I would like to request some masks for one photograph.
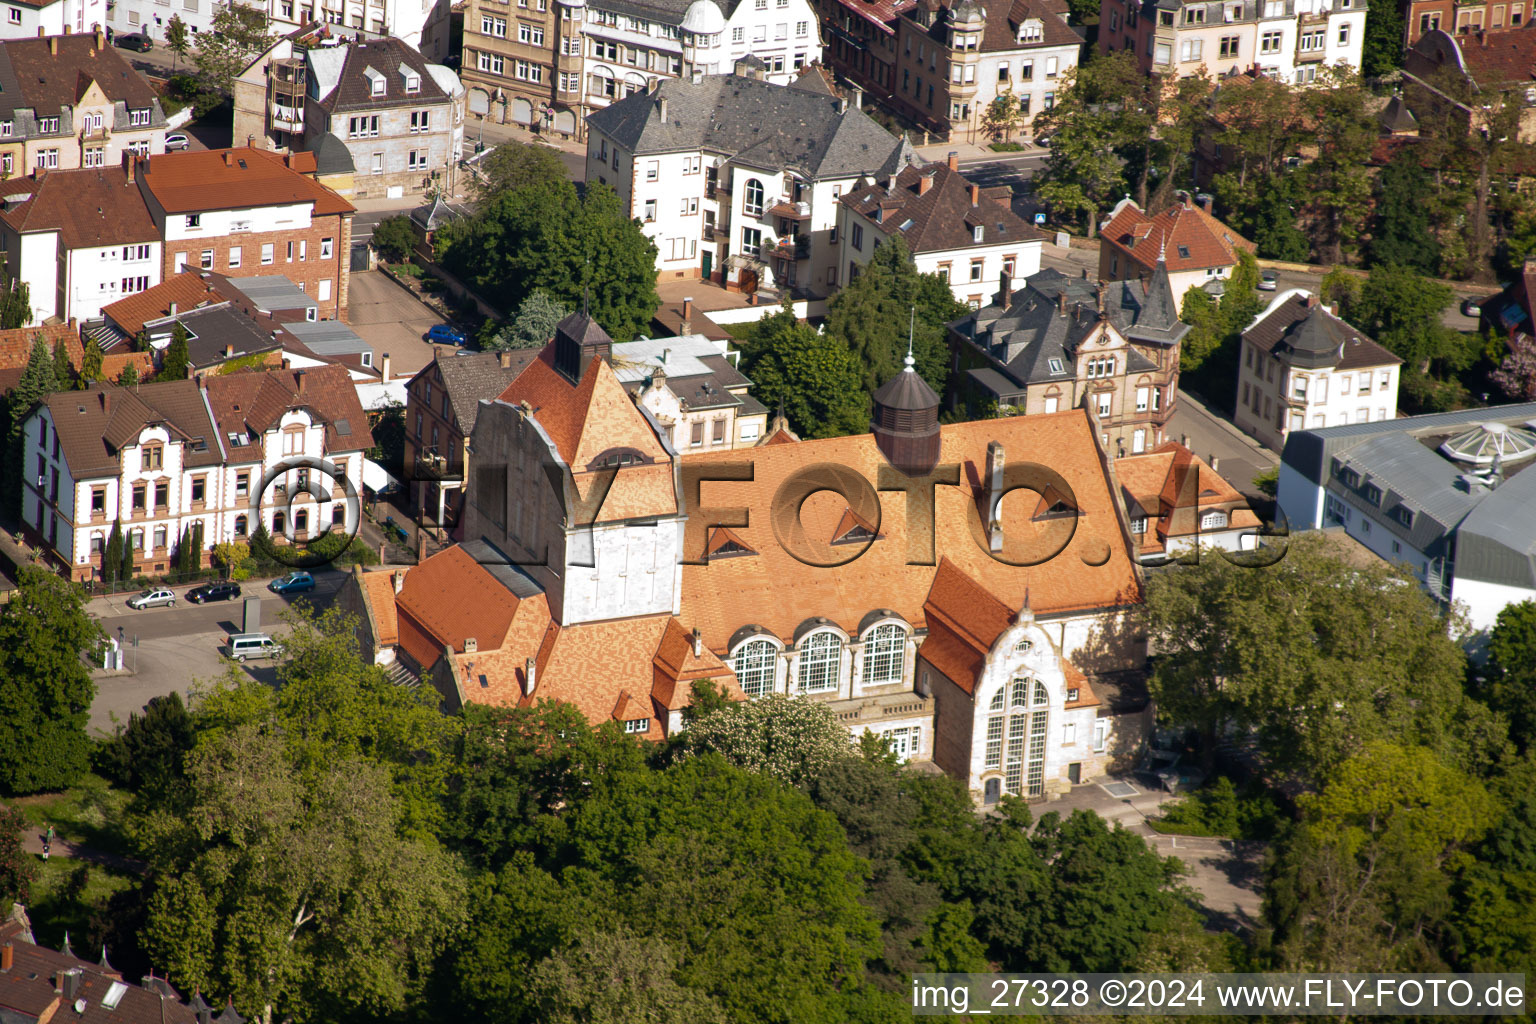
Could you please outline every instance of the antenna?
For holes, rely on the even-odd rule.
[[[915,304],[909,309],[909,339],[908,350],[904,362],[904,372],[914,372],[915,364],[915,359],[913,353],[913,340],[915,328]]]

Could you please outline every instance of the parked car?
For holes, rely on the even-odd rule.
[[[187,592],[186,597],[190,602],[199,604],[213,601],[232,600],[241,597],[241,590],[238,583],[228,582],[206,584],[195,588]]]
[[[284,648],[265,633],[230,634],[226,647],[229,656],[238,662],[243,662],[250,658],[272,658],[282,654]]]
[[[1278,276],[1275,271],[1266,269],[1261,272],[1259,283],[1257,285],[1258,290],[1267,291],[1275,291],[1278,287]]]
[[[1482,313],[1481,306],[1481,300],[1474,298],[1465,298],[1460,305],[1460,310],[1463,315],[1470,318],[1480,318]]]
[[[438,324],[431,327],[427,333],[426,340],[434,344],[446,344],[458,346],[464,345],[467,339],[464,333],[458,329],[448,324]]]
[[[272,581],[268,586],[272,592],[281,594],[311,591],[315,590],[315,580],[309,572],[295,571]]]
[[[145,590],[127,601],[128,606],[136,610],[162,606],[174,606],[176,602],[176,595],[170,589],[162,587],[156,587]]]
[[[153,42],[148,35],[141,33],[128,33],[114,36],[114,45],[140,53],[149,52],[153,47]]]
[[[179,150],[185,150],[189,148],[190,142],[189,137],[184,133],[176,132],[165,135],[165,148],[167,152]]]

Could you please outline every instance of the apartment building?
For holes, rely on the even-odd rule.
[[[677,452],[753,447],[765,438],[769,410],[749,393],[752,382],[738,370],[740,353],[727,342],[696,334],[616,343],[611,346],[615,376],[639,406],[647,410]]]
[[[461,75],[467,94],[468,113],[474,118],[575,135],[581,130],[583,111],[581,107],[584,0],[469,0],[464,12]]]
[[[328,366],[309,370],[236,373],[123,388],[105,383],[46,397],[23,426],[25,485],[23,512],[26,534],[77,581],[100,579],[102,557],[115,524],[132,551],[137,571],[147,574],[167,571],[178,539],[196,524],[203,528],[202,565],[216,544],[248,538],[260,522],[275,537],[295,542],[316,538],[334,528],[354,529],[358,509],[347,502],[342,476],[361,494],[364,453],[374,444],[356,392],[344,367]],[[294,461],[303,458],[327,460],[338,472],[334,479]]]
[[[1215,0],[1211,2],[1159,0],[1148,6],[1137,0],[1102,0],[1099,46],[1106,53],[1129,48],[1138,56],[1143,71],[1185,77],[1203,72],[1211,77],[1257,71],[1300,86],[1314,81],[1320,67],[1343,64],[1358,71],[1362,63],[1367,0]]]
[[[1404,6],[1404,47],[1410,50],[1425,36],[1438,29],[1458,37],[1487,30],[1494,31],[1519,28],[1529,23],[1530,6],[1522,2],[1474,0],[1459,3],[1452,0],[1407,0]]]
[[[166,119],[155,92],[99,31],[82,35],[71,34],[7,41],[0,45],[0,177],[14,177],[34,169],[47,170],[110,166],[119,162],[124,152],[146,155],[163,152]]]
[[[958,155],[951,152],[946,162],[921,167],[910,165],[893,176],[844,196],[839,227],[840,265],[846,269],[845,281],[851,281],[883,239],[903,238],[919,272],[936,274],[948,283],[956,299],[977,310],[1004,278],[1011,289],[1039,271],[1045,235],[1012,212],[1010,185],[984,189],[968,180],[959,172]]]
[[[32,311],[28,325],[51,320],[89,320],[99,316],[103,307],[160,283],[163,265],[161,235],[139,195],[133,176],[133,157],[125,157],[119,166],[35,173],[0,185],[0,239],[7,277],[27,284]]]
[[[1178,305],[1187,291],[1229,277],[1242,251],[1253,253],[1257,246],[1217,219],[1212,214],[1213,199],[1207,194],[1192,198],[1188,192],[1178,192],[1171,206],[1152,216],[1127,197],[1119,202],[1100,226],[1099,279],[1111,281],[1151,276],[1160,263],[1164,264]]]
[[[446,0],[259,0],[248,5],[262,9],[268,18],[268,32],[281,37],[318,23],[334,34],[365,32],[377,37],[394,36],[427,54],[429,59],[442,60],[448,56],[448,26],[452,5]],[[211,28],[220,0],[112,0],[104,17],[117,33],[134,32],[146,34],[159,43],[165,41],[165,30],[173,16],[180,18],[193,36]]]
[[[1292,431],[1395,419],[1402,360],[1340,319],[1313,294],[1297,289],[1278,294],[1242,335],[1243,351],[1237,382],[1236,425],[1272,449],[1281,450]]]
[[[747,57],[733,74],[658,81],[653,91],[632,95],[588,116],[586,181],[610,184],[658,247],[658,274],[664,278],[703,277],[739,290],[785,286],[823,294],[838,284],[839,260],[837,241],[839,199],[869,178],[890,176],[912,161],[912,148],[844,100],[808,88],[774,85],[762,80],[760,62]],[[764,131],[764,126],[795,126],[794,131]]]
[[[1536,44],[1536,32],[1528,27],[1498,31],[1488,30],[1452,34],[1448,29],[1432,30],[1417,40],[1404,57],[1403,73],[1405,102],[1422,116],[1438,110],[1447,114],[1452,122],[1470,133],[1489,130],[1490,111],[1497,109],[1493,103],[1467,101],[1467,96],[1508,97],[1519,110],[1516,130],[1519,143],[1529,143],[1536,139]]]
[[[896,18],[897,75],[894,96],[888,101],[897,112],[920,126],[955,139],[978,141],[987,109],[1000,95],[1009,94],[1018,99],[1021,129],[1028,132],[1036,114],[1053,106],[1064,75],[1076,66],[1083,40],[1047,0],[921,0]]]
[[[829,69],[863,93],[888,104],[893,97],[897,79],[899,22],[902,16],[916,6],[917,0],[818,0],[815,6],[825,39],[824,62]]]
[[[346,320],[352,205],[314,179],[315,155],[307,152],[282,155],[251,147],[234,149],[165,154],[139,163],[139,191],[163,242],[162,278],[190,269],[212,270],[234,277],[281,274],[317,300],[321,317]]]
[[[108,12],[106,0],[0,0],[0,39],[14,39],[63,34],[67,32],[82,33],[104,27]]]

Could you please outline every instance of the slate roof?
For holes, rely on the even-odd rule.
[[[958,3],[933,5],[939,11],[927,33],[933,39],[943,42],[957,16],[966,17],[961,8],[970,7],[979,11],[985,20],[980,49],[984,52],[1008,51],[1042,47],[1080,46],[1084,40],[1065,20],[1065,11],[1050,3],[1039,0],[962,0]],[[1039,19],[1043,25],[1041,39],[1021,42],[1018,37],[1019,27],[1028,19]]]
[[[224,150],[186,151],[154,155],[141,163],[144,183],[168,214],[247,208],[312,202],[314,215],[351,214],[355,209],[335,192],[321,185],[302,171],[314,169],[315,159],[310,153],[297,153],[286,156],[248,147]]]
[[[958,171],[950,169],[945,161],[921,167],[907,166],[898,173],[894,189],[888,192],[885,183],[878,182],[852,192],[841,200],[843,204],[874,222],[878,230],[889,236],[901,235],[912,253],[920,253],[1030,241],[1043,241],[1045,235],[1012,212],[1010,203],[999,199],[978,188],[974,206],[972,200],[972,184]],[[974,227],[982,227],[982,241],[974,241]],[[921,186],[925,179],[931,183],[925,192]]]
[[[721,154],[742,165],[772,171],[789,170],[811,179],[894,173],[911,160],[912,149],[904,138],[896,138],[856,107],[839,112],[839,101],[818,92],[775,85],[738,75],[712,75],[696,83],[682,79],[663,79],[655,92],[639,92],[588,116],[588,124],[637,155],[703,150]],[[668,101],[667,120],[662,122],[659,100]]]
[[[168,334],[177,321],[188,331],[188,361],[193,368],[201,369],[223,363],[226,359],[278,350],[282,344],[269,333],[262,330],[248,317],[226,301],[178,313],[173,317],[148,325],[152,337]]]
[[[164,424],[173,438],[187,441],[202,438],[203,451],[186,448],[185,461],[186,466],[218,465],[221,456],[215,430],[198,385],[192,380],[150,383],[127,388],[104,382],[94,383],[87,390],[55,393],[44,400],[59,436],[61,454],[75,480],[118,474],[121,448],[135,443],[142,430],[151,423]]]
[[[451,98],[428,71],[428,63],[420,53],[398,38],[388,37],[360,41],[346,47],[342,65],[331,88],[319,96],[318,104],[329,113],[338,114],[350,111],[424,106],[449,103]],[[372,96],[370,80],[365,73],[368,69],[384,76],[385,95]],[[414,72],[420,82],[417,92],[407,93],[401,67]]]
[[[463,355],[447,354],[440,350],[435,353],[434,362],[423,368],[418,374],[431,374],[435,368],[443,389],[448,396],[460,429],[466,437],[471,434],[481,402],[496,399],[529,363],[538,357],[540,349],[524,349],[510,351],[510,366],[502,367],[498,353],[482,352]]]
[[[994,367],[972,370],[970,376],[993,393],[1005,398],[1028,384],[1075,380],[1075,352],[1078,345],[1099,327],[1101,315],[1111,328],[1133,341],[1167,346],[1179,342],[1190,328],[1178,320],[1166,271],[1161,268],[1145,281],[1123,281],[1105,285],[1103,314],[1098,307],[1098,285],[1085,279],[1069,277],[1049,267],[1032,277],[1004,310],[994,302],[950,325],[951,330],[992,357]],[[1128,372],[1150,371],[1157,367],[1144,356],[1130,348],[1127,356]],[[1051,359],[1057,360],[1061,371],[1052,368]]]
[[[1170,273],[1236,265],[1239,249],[1254,253],[1256,246],[1190,200],[1186,194],[1167,209],[1151,217],[1129,199],[1120,201],[1101,230],[1101,240],[1127,257],[1126,274],[1132,273],[1131,262],[1150,271],[1160,258],[1165,259]]]
[[[1401,364],[1402,360],[1333,314],[1311,294],[1297,289],[1279,295],[1243,334],[1242,338],[1289,364],[1306,368],[1332,367],[1340,371]]]
[[[100,168],[52,170],[35,179],[21,179],[6,186],[11,195],[21,186],[31,192],[31,198],[0,214],[7,226],[19,233],[57,231],[64,246],[69,249],[89,248],[160,241],[160,234],[139,191],[120,165]]]
[[[1405,132],[1417,130],[1420,125],[1400,95],[1393,95],[1377,116],[1378,123],[1389,132]]]
[[[316,142],[309,151],[314,154],[317,166],[317,173],[324,175],[355,173],[355,164],[350,150],[343,141],[333,133],[327,132],[319,135]]]

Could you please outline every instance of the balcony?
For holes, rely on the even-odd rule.
[[[810,205],[805,202],[793,202],[787,199],[781,199],[767,210],[767,215],[795,221],[808,221],[810,217]]]
[[[785,259],[804,260],[809,259],[811,254],[810,241],[809,237],[791,236],[778,240],[771,250],[775,255]]]
[[[273,127],[287,132],[303,132],[303,121],[301,111],[294,107],[288,107],[275,103],[271,105],[269,117]]]

